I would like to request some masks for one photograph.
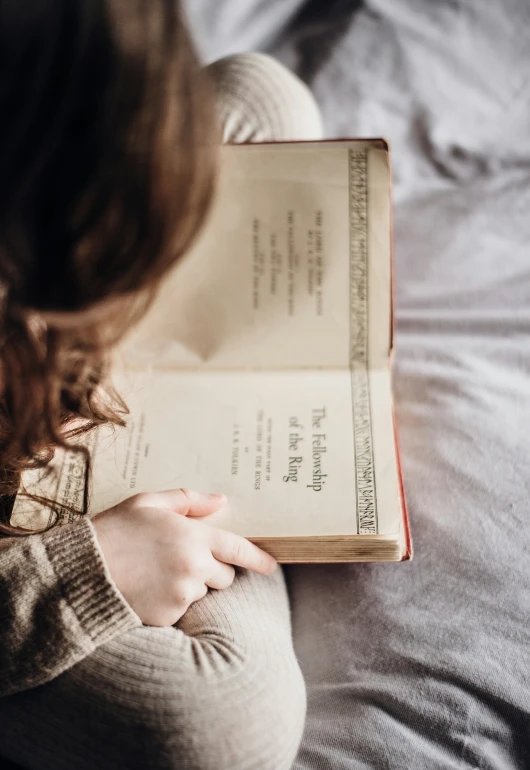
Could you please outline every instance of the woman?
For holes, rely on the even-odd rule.
[[[110,348],[140,315],[168,269],[185,253],[204,220],[213,192],[218,121],[225,141],[319,138],[321,127],[318,111],[308,90],[276,61],[262,55],[235,55],[201,71],[174,0],[6,0],[0,4],[0,275],[2,294],[0,493],[4,502],[12,498],[24,468],[47,463],[57,445],[74,444],[79,433],[107,421],[120,422],[120,402],[107,385]],[[305,711],[304,685],[292,648],[287,597],[282,575],[272,558],[241,538],[212,528],[204,518],[223,502],[221,497],[182,489],[134,497],[95,518],[28,536],[12,530],[6,505],[0,544],[0,754],[32,770],[169,768],[282,770],[291,766],[302,734]]]

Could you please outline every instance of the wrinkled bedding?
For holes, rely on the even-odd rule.
[[[289,570],[295,643],[308,685],[309,708],[306,733],[295,768],[301,770],[385,768],[415,770],[514,770],[530,766],[530,44],[530,2],[523,0],[370,0],[361,6],[352,1],[248,0],[189,0],[189,15],[205,60],[236,51],[255,49],[272,51],[311,84],[323,110],[328,136],[385,135],[393,146],[396,210],[396,347],[394,382],[403,467],[416,554],[411,564],[295,567]]]

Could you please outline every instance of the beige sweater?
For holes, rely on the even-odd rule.
[[[87,518],[78,523],[55,529],[41,535],[0,538],[0,698],[47,682],[84,658],[104,642],[127,629],[141,625],[141,621],[123,598],[109,575],[92,526]]]

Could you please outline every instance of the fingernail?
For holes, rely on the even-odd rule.
[[[209,493],[208,495],[212,500],[224,503],[227,499],[226,495],[221,493]]]

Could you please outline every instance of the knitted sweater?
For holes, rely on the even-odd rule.
[[[141,625],[141,621],[124,599],[113,582],[107,569],[92,525],[88,519],[38,535],[0,538],[0,698],[47,682],[84,658],[107,640],[129,628]]]

